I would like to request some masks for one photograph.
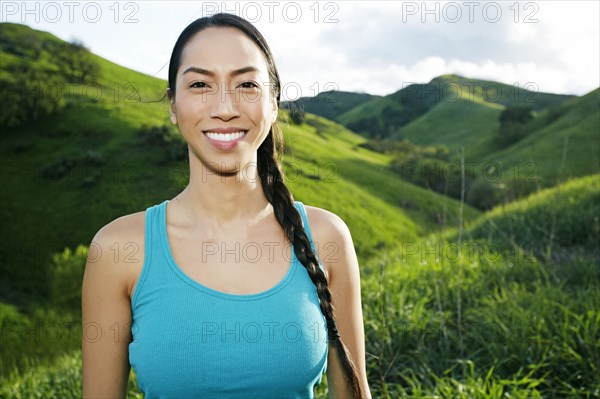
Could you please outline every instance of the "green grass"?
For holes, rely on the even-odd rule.
[[[485,240],[505,249],[520,247],[536,255],[548,258],[560,256],[560,253],[553,253],[553,249],[568,248],[576,246],[582,247],[589,253],[597,252],[600,235],[600,174],[588,176],[570,180],[558,186],[542,190],[518,201],[496,207],[475,220],[465,232],[465,236],[471,239]],[[456,238],[455,234],[451,238]]]

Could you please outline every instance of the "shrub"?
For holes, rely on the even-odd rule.
[[[156,162],[160,165],[173,161],[182,161],[187,159],[188,153],[188,147],[187,143],[171,125],[164,124],[159,126],[153,126],[143,125],[138,131],[138,136],[142,143],[150,147],[161,148],[163,157]]]
[[[492,182],[484,178],[479,178],[474,181],[470,187],[465,198],[466,202],[480,209],[485,210],[491,209],[494,206],[502,202],[504,198],[503,186],[500,184]]]
[[[92,166],[99,166],[105,164],[106,162],[102,153],[97,151],[91,150],[87,150],[84,156],[83,160],[85,164]]]
[[[58,160],[42,167],[41,173],[43,178],[51,180],[59,180],[68,173],[71,169],[75,167],[76,161],[70,158],[61,156]]]
[[[305,118],[305,111],[302,109],[297,108],[299,109],[296,109],[290,110],[290,119],[291,123],[297,125],[301,125],[303,122]]]
[[[527,123],[533,119],[533,116],[531,107],[521,106],[508,106],[505,110],[500,113],[499,118],[500,126],[494,142],[501,147],[506,147],[520,140],[525,137],[530,129],[528,128]]]
[[[10,79],[0,78],[0,96],[3,105],[0,109],[0,126],[12,127],[49,115],[62,109],[65,104],[64,98],[57,89],[64,86],[64,82],[54,74],[50,72],[29,64],[18,64],[9,70]]]
[[[89,188],[95,186],[99,182],[101,177],[101,173],[99,171],[95,171],[95,172],[83,178],[80,184],[81,189],[82,188]]]
[[[80,244],[74,251],[67,247],[62,253],[58,253],[53,256],[52,269],[50,273],[51,278],[49,283],[50,293],[50,300],[54,306],[71,310],[78,311],[81,305],[81,290],[85,266],[88,254],[88,248]]]

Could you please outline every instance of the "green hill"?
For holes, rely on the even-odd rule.
[[[379,96],[363,93],[358,93],[331,90],[320,93],[313,97],[302,97],[293,101],[285,101],[281,103],[282,107],[291,111],[312,113],[326,118],[330,120],[338,121],[338,117],[342,114],[351,109],[374,98],[378,98]]]
[[[541,186],[548,186],[557,181],[600,172],[600,88],[580,97],[575,97],[557,106],[543,110],[527,127],[532,131],[525,138],[502,150],[490,154],[483,158],[484,163],[498,162],[511,170],[507,177],[511,179],[519,179],[528,181],[532,183],[539,181]]]
[[[560,251],[573,248],[580,248],[589,253],[595,253],[599,255],[600,231],[600,173],[588,176],[571,179],[554,187],[542,190],[527,197],[502,206],[498,206],[487,212],[474,222],[464,233],[468,238],[493,242],[496,246],[512,249],[516,244],[537,256],[544,255],[550,256],[553,249]]]
[[[572,96],[558,95],[533,91],[496,82],[477,79],[471,79],[456,75],[443,75],[433,79],[427,83],[410,83],[396,92],[384,97],[374,98],[349,110],[340,116],[337,120],[352,130],[369,137],[379,136],[383,138],[406,138],[418,144],[435,144],[436,140],[441,143],[452,142],[455,131],[452,122],[458,118],[451,118],[448,124],[437,125],[438,120],[420,128],[419,124],[409,127],[412,122],[416,122],[420,119],[428,119],[429,112],[439,107],[461,112],[461,108],[467,103],[476,103],[499,110],[508,105],[529,105],[536,111],[549,105],[558,104]],[[453,114],[449,113],[442,116],[443,119]],[[436,126],[435,132],[431,128],[432,124]]]
[[[468,202],[484,209],[493,204],[519,197],[545,187],[550,187],[567,178],[589,175],[600,171],[600,109],[598,89],[580,97],[538,92],[490,81],[470,79],[455,75],[443,75],[426,84],[412,84],[391,95],[367,101],[341,115],[339,121],[349,128],[370,137],[381,137],[371,141],[369,148],[385,150],[407,147],[401,141],[406,140],[423,148],[424,153],[446,149],[446,155],[423,161],[417,156],[401,159],[405,154],[392,154],[395,164],[418,162],[417,168],[424,170],[428,167],[434,167],[433,188],[440,192],[446,192],[439,171],[452,171],[460,165],[460,148],[464,148],[464,159],[468,177],[466,190]],[[502,125],[501,120],[507,111],[520,108],[531,114],[530,121]],[[457,188],[451,183],[448,193],[458,199]],[[516,136],[507,139],[509,133]]]

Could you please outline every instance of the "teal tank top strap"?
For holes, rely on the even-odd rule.
[[[306,211],[305,206],[301,201],[295,201],[294,205],[299,212],[302,218],[303,226],[311,244],[311,246],[317,258],[320,268],[325,271],[325,269],[318,254],[315,243],[313,239]]]
[[[160,211],[167,201],[162,203],[147,207],[145,212],[144,245],[144,263],[139,277],[135,287],[131,302],[132,309],[137,307],[138,298],[151,271],[150,269],[155,269],[156,267],[150,265],[153,263],[162,255],[159,238],[160,238],[160,219],[161,215]],[[159,267],[158,269],[153,271],[153,273],[160,273],[161,271]]]

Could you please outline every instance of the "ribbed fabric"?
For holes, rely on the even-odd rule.
[[[316,288],[304,267],[296,257],[292,248],[292,258],[287,274],[276,285],[261,293],[246,295],[234,295],[215,290],[198,283],[182,271],[175,262],[168,243],[166,224],[166,207],[168,199],[160,204],[147,208],[145,216],[145,261],[131,302],[133,319],[132,330],[133,340],[129,345],[129,359],[131,366],[136,372],[138,384],[147,399],[278,398],[314,398],[313,387],[320,383],[327,366],[328,340],[325,319],[320,309]],[[299,210],[313,249],[315,249],[304,205],[297,200],[294,205]]]

